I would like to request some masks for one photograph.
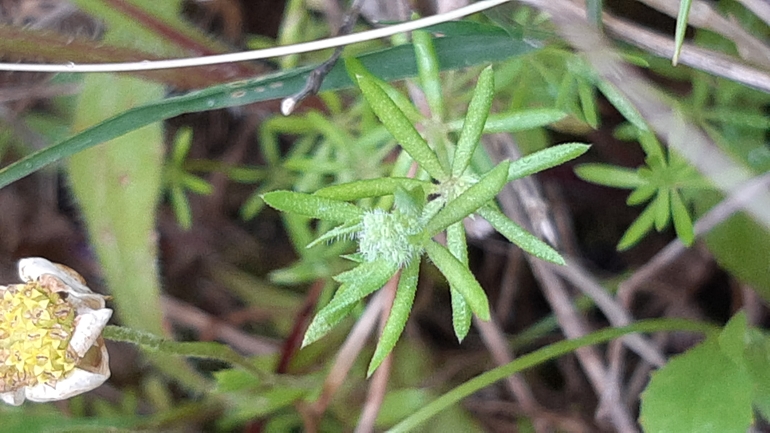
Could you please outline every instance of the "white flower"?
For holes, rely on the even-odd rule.
[[[70,268],[54,263],[42,258],[26,258],[19,261],[18,268],[20,277],[26,283],[0,286],[0,398],[8,404],[19,405],[26,399],[38,402],[61,400],[92,390],[105,382],[110,375],[107,351],[101,333],[112,314],[112,310],[105,308],[105,297],[94,293],[87,287],[82,277]]]

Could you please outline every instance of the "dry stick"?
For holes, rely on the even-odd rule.
[[[342,384],[371,332],[377,323],[380,312],[383,306],[386,293],[381,289],[371,299],[363,314],[356,323],[341,347],[325,380],[321,394],[317,400],[308,407],[305,422],[306,431],[310,432],[317,431],[318,422],[328,406],[333,396]],[[392,280],[386,284],[392,284]]]
[[[736,0],[756,15],[767,24],[770,25],[770,3],[766,0]]]
[[[367,396],[355,433],[366,433],[374,431],[375,422],[387,390],[387,386],[392,364],[392,353],[391,351],[376,370],[369,385]],[[380,322],[378,335],[381,335],[392,309],[400,278],[400,271],[380,290],[385,293],[383,297],[383,307],[380,313]]]
[[[330,58],[325,61],[311,72],[307,78],[305,86],[298,92],[284,99],[281,103],[281,111],[284,116],[290,115],[294,110],[297,104],[307,97],[317,93],[325,77],[332,69],[337,62],[345,47],[341,46],[336,48]],[[347,13],[343,24],[340,28],[337,36],[345,35],[350,33],[358,17],[362,2],[362,0],[354,0]]]
[[[631,324],[632,318],[626,308],[609,294],[584,267],[575,260],[567,257],[567,266],[549,265],[553,271],[559,274],[566,280],[579,289],[586,295],[591,298],[612,325],[616,327],[621,327]],[[646,361],[658,367],[665,364],[665,358],[655,346],[639,334],[632,334],[621,339],[624,343]]]
[[[555,235],[556,231],[548,220],[545,203],[534,179],[527,177],[516,181],[506,186],[499,198],[505,214],[524,227],[532,230],[540,237],[549,232]],[[564,334],[571,339],[585,335],[590,331],[588,326],[575,308],[564,284],[545,262],[531,256],[526,255],[533,272],[540,284],[544,294],[551,307]],[[584,347],[576,351],[576,355],[592,386],[598,395],[603,395],[607,389],[607,372],[601,357],[594,347]],[[505,134],[488,135],[488,151],[494,160],[515,159],[510,153],[515,148],[515,144],[510,136]],[[638,432],[633,418],[627,408],[616,400],[611,403],[609,415],[615,430],[621,432]],[[533,215],[539,215],[545,219],[532,224]]]
[[[695,27],[707,29],[717,33],[734,42],[741,57],[754,64],[770,67],[770,48],[741,27],[734,21],[729,20],[718,13],[712,6],[701,0],[693,0],[691,6],[688,19],[688,24]],[[679,11],[679,2],[668,0],[638,0],[641,2],[670,16],[676,18]]]
[[[251,355],[262,355],[273,354],[278,351],[278,344],[263,338],[258,338],[248,334],[226,323],[191,305],[164,295],[162,299],[162,306],[165,319],[189,328],[195,329],[200,333],[213,331],[212,333],[215,339],[225,342],[229,346],[241,352]]]
[[[510,245],[507,249],[506,253],[506,264],[499,286],[499,296],[495,302],[494,313],[494,318],[502,323],[508,315],[509,310],[514,301],[518,291],[517,277],[522,270],[523,262],[523,252],[514,245]]]
[[[496,365],[504,365],[513,361],[514,355],[511,350],[502,330],[500,328],[493,317],[488,321],[479,320],[474,314],[473,321],[474,325],[479,332],[484,344],[490,352]],[[540,406],[528,385],[521,375],[513,375],[506,378],[506,385],[521,407],[522,411],[528,416],[534,419],[535,428],[537,432],[548,432],[550,429],[545,420],[538,416],[540,410]]]
[[[740,61],[728,55],[699,47],[690,43],[684,43],[680,54],[679,63],[695,68],[708,73],[735,81],[765,92],[770,93],[770,73],[744,64]],[[675,45],[672,39],[661,35],[648,29],[605,13],[603,17],[605,28],[609,33],[620,39],[646,51],[662,57],[672,58],[675,50]]]

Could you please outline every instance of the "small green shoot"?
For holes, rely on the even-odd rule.
[[[626,201],[630,205],[637,205],[652,199],[648,205],[627,230],[617,245],[618,250],[626,250],[637,244],[653,227],[659,232],[665,230],[672,219],[677,236],[682,243],[689,247],[694,241],[694,231],[691,216],[683,197],[683,193],[690,189],[707,187],[692,167],[670,150],[667,156],[659,142],[651,132],[637,131],[639,141],[647,156],[646,161],[647,165],[636,170],[603,164],[584,164],[577,167],[575,171],[578,176],[587,181],[607,186],[633,190]]]
[[[192,142],[192,130],[188,128],[182,128],[178,132],[174,140],[171,156],[165,165],[164,177],[169,193],[170,200],[179,224],[183,229],[188,230],[192,227],[192,212],[186,191],[207,196],[213,192],[213,186],[204,179],[189,172],[186,168],[185,164]]]

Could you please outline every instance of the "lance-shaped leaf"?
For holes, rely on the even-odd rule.
[[[429,32],[422,30],[412,32],[412,38],[414,46],[415,57],[418,68],[418,75],[420,79],[420,83],[429,106],[433,119],[439,122],[443,120],[445,111],[440,78],[440,66],[433,43],[433,37]]]
[[[637,243],[653,226],[656,214],[656,208],[652,203],[645,208],[645,209],[629,227],[622,237],[617,246],[618,251],[622,251],[628,249]]]
[[[694,231],[693,224],[688,211],[678,191],[674,190],[671,193],[671,211],[675,229],[677,236],[685,246],[691,246],[694,241]]]
[[[267,204],[276,209],[285,212],[289,212],[317,219],[343,223],[356,219],[360,219],[363,214],[363,210],[349,203],[312,195],[290,191],[275,191],[264,194],[262,197]]]
[[[581,143],[567,143],[547,148],[521,158],[511,163],[508,175],[508,181],[518,179],[553,167],[578,157],[588,150],[591,146]]]
[[[428,255],[435,265],[445,277],[451,286],[455,288],[465,299],[471,309],[477,316],[483,320],[490,320],[490,314],[488,300],[485,293],[476,279],[466,265],[461,262],[455,257],[443,246],[430,239],[425,245],[425,249]]]
[[[450,285],[450,291],[452,311],[452,321],[455,334],[460,342],[468,335],[472,322],[472,313],[470,307],[461,294],[457,289]],[[447,247],[452,254],[463,264],[468,265],[468,255],[465,230],[462,222],[451,224],[447,229]]]
[[[675,32],[675,43],[674,52],[672,58],[672,65],[675,66],[677,65],[685,37],[691,4],[693,0],[680,0],[680,6],[677,18],[677,22]]]
[[[487,119],[494,95],[494,79],[492,67],[490,66],[483,70],[479,77],[475,90],[466,115],[454,155],[452,166],[452,175],[457,178],[464,173],[470,163],[471,158],[480,140]]]
[[[411,311],[417,287],[420,265],[420,260],[415,260],[405,267],[401,273],[397,290],[389,316],[384,327],[373,356],[368,367],[367,376],[370,376],[379,366],[388,354],[391,352],[403,331]]]
[[[359,86],[367,101],[379,119],[407,153],[427,172],[434,178],[442,181],[447,177],[435,153],[404,114],[384,91],[377,84],[374,80],[365,75],[357,74],[355,76]]]
[[[520,110],[501,113],[490,114],[487,118],[483,129],[483,133],[513,132],[542,127],[558,121],[566,117],[568,114],[561,110],[550,108],[538,108],[534,109]],[[447,128],[452,131],[460,131],[464,124],[464,120],[456,120],[447,123]]]
[[[452,224],[460,221],[467,216],[471,214],[494,198],[504,186],[507,181],[507,177],[509,168],[509,161],[504,161],[484,175],[478,182],[459,195],[458,197],[448,203],[434,216],[429,221],[426,226],[426,232],[429,237],[433,236],[444,230]]]
[[[633,104],[612,84],[606,81],[601,80],[597,80],[595,84],[600,91],[615,108],[628,120],[639,129],[643,131],[649,131],[646,121]]]
[[[660,188],[655,198],[652,202],[651,205],[655,207],[655,216],[654,225],[656,230],[660,232],[668,225],[670,214],[670,190],[666,188]]]
[[[557,264],[564,265],[565,261],[553,248],[511,220],[497,209],[489,206],[479,209],[478,213],[484,218],[500,233],[510,241],[525,251],[541,259]]]
[[[352,201],[364,198],[373,197],[378,197],[395,194],[395,191],[400,188],[404,190],[412,190],[416,188],[422,188],[428,194],[435,192],[435,185],[429,182],[411,178],[388,177],[386,178],[369,179],[328,186],[317,190],[314,195],[341,201]]]
[[[594,183],[617,188],[624,188],[629,189],[639,187],[647,183],[647,180],[640,176],[637,170],[604,164],[592,163],[590,164],[583,164],[575,168],[575,173],[582,179]]]
[[[324,336],[350,312],[356,303],[383,286],[393,275],[397,269],[397,265],[381,260],[364,263],[351,270],[338,275],[335,279],[344,282],[330,302],[318,312],[309,326],[302,343],[303,348]]]

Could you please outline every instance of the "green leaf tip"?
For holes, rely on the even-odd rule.
[[[508,180],[511,181],[531,175],[556,166],[576,158],[580,156],[589,150],[591,146],[583,143],[566,143],[550,147],[523,157],[511,163],[508,175]]]
[[[293,213],[317,219],[343,223],[348,223],[353,220],[360,219],[365,211],[350,203],[312,195],[290,191],[273,191],[261,195],[261,198],[270,206],[280,211]]]

